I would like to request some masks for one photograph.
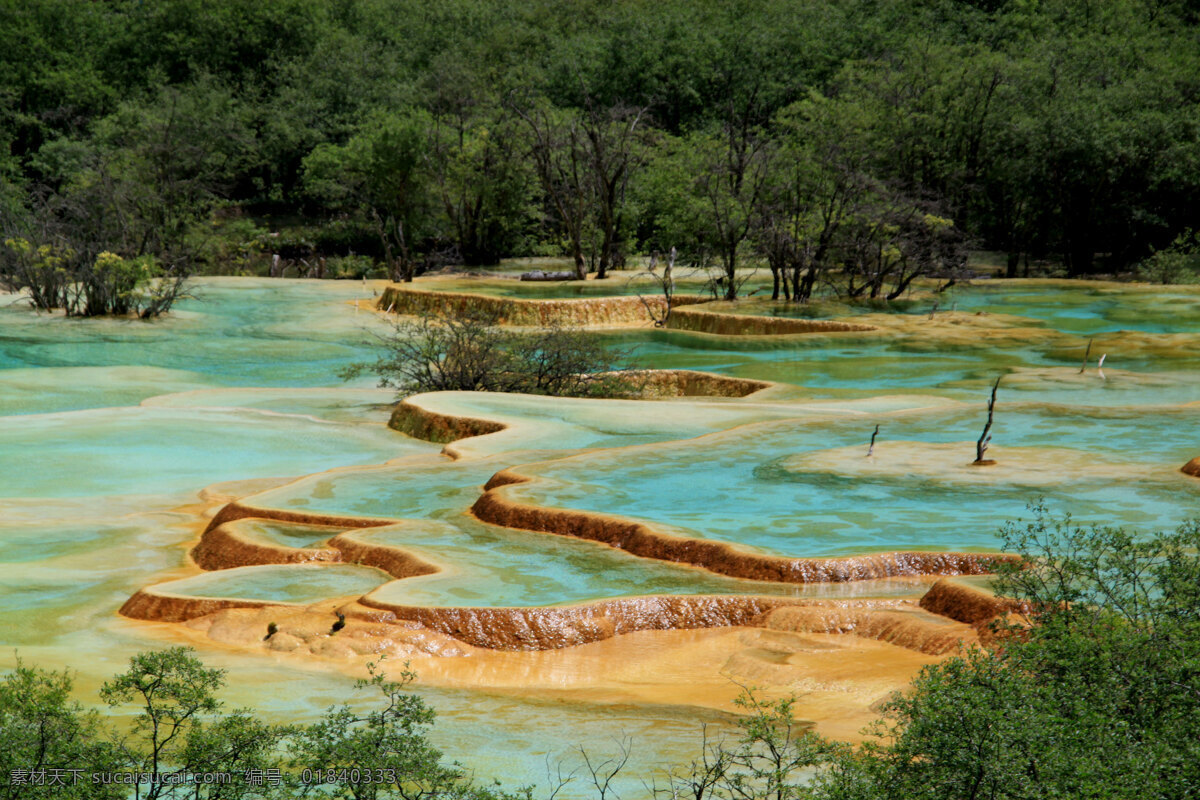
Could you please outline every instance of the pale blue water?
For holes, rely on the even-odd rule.
[[[7,396],[3,414],[94,408],[127,403],[150,396],[208,386],[305,386],[338,384],[337,371],[350,362],[372,357],[366,330],[379,328],[374,316],[343,305],[362,297],[364,309],[371,300],[371,291],[354,282],[281,281],[217,278],[197,281],[193,298],[182,301],[170,318],[155,321],[64,319],[58,316],[35,315],[10,296],[0,296],[0,370],[37,369],[44,384],[61,384],[56,396],[40,395],[19,406]],[[72,371],[52,372],[79,368],[124,367],[143,371],[145,386],[131,387],[123,375],[110,382],[95,374],[85,387]]]
[[[520,469],[524,473],[552,478],[554,482],[515,486],[505,490],[512,498],[533,504],[601,512],[612,510],[689,534],[725,541],[784,556],[834,556],[894,549],[939,550],[997,550],[1002,543],[997,530],[1003,521],[1029,517],[1024,506],[1041,495],[1057,510],[1071,510],[1079,522],[1170,529],[1196,513],[1200,500],[1200,483],[1170,470],[1165,477],[1140,477],[1161,463],[1182,465],[1197,451],[1196,443],[1177,435],[1177,431],[1200,428],[1200,407],[1155,415],[1101,413],[1094,415],[1063,408],[1000,405],[992,432],[994,446],[1064,448],[1130,463],[1126,482],[1113,487],[1111,475],[1097,478],[1064,474],[1062,482],[1046,485],[1039,479],[975,485],[916,476],[878,477],[789,470],[784,463],[795,454],[858,445],[865,451],[874,424],[881,424],[880,451],[891,441],[963,442],[960,459],[963,466],[974,458],[974,442],[982,428],[984,412],[977,409],[814,423],[771,423],[739,429],[737,435],[714,435],[687,447],[646,447],[597,453]]]
[[[972,283],[955,286],[936,296],[923,296],[918,299],[903,299],[891,307],[894,312],[914,315],[929,314],[936,307],[938,311],[981,312],[1019,316],[1050,329],[1080,335],[1093,335],[1124,330],[1161,333],[1200,328],[1200,293],[1176,286],[1135,289],[1114,289],[1104,285],[1086,286],[1036,285],[978,280]],[[812,308],[782,303],[755,311],[770,316],[812,318],[825,318],[853,312],[853,306],[827,302]]]
[[[265,565],[241,567],[206,573],[197,576],[160,584],[156,588],[164,592],[190,597],[223,598],[289,603],[313,603],[332,597],[359,596],[389,581],[389,575],[376,569],[352,564],[292,565]]]
[[[309,548],[318,546],[337,534],[342,529],[303,525],[295,523],[278,522],[249,518],[225,523],[225,527],[234,530],[248,539],[295,548]]]

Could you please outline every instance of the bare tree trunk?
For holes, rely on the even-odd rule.
[[[603,223],[604,229],[599,261],[597,269],[597,279],[604,279],[607,275],[607,270],[612,264],[612,259],[613,243],[615,236],[614,226],[606,213]]]
[[[576,280],[586,280],[587,270],[587,265],[584,256],[581,243],[578,238],[572,238],[572,248],[575,274]]]
[[[994,463],[993,461],[984,459],[984,456],[987,450],[991,439],[990,432],[993,423],[994,411],[997,390],[1002,376],[998,376],[993,386],[988,404],[988,415],[986,423],[982,433],[977,443],[977,457],[974,463],[978,465],[984,465]]]
[[[395,224],[397,234],[397,238],[401,251],[401,267],[403,274],[403,281],[409,283],[413,281],[414,275],[414,266],[409,249],[402,222],[398,221]]]
[[[736,280],[737,258],[737,244],[735,243],[728,247],[725,259],[725,272],[726,282],[724,299],[728,301],[732,301],[737,299],[738,284]]]

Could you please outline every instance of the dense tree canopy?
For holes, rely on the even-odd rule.
[[[486,264],[508,255],[561,254],[599,272],[622,265],[626,253],[678,248],[683,263],[712,263],[731,297],[744,263],[772,263],[788,295],[805,300],[827,267],[879,273],[861,260],[868,250],[904,253],[913,228],[897,243],[896,219],[921,214],[949,220],[961,240],[1007,254],[1012,276],[1032,257],[1058,260],[1074,275],[1124,270],[1173,242],[1200,214],[1200,9],[1195,2],[1126,0],[739,0],[723,4],[672,0],[563,3],[463,0],[432,4],[412,0],[262,1],[3,0],[0,4],[0,215],[5,237],[126,258],[153,256],[167,269],[229,269],[201,241],[238,216],[301,232],[271,246],[301,256],[371,255],[402,279],[439,262]],[[78,219],[80,207],[110,209],[103,219]],[[891,294],[892,283],[865,291]]]
[[[1005,526],[1007,544],[1024,555],[1023,565],[1008,564],[997,588],[1030,604],[1033,627],[1017,627],[991,651],[975,649],[923,671],[910,691],[890,701],[877,731],[881,738],[827,771],[814,793],[824,800],[884,798],[1182,798],[1194,796],[1200,777],[1195,717],[1200,711],[1200,603],[1200,521],[1192,520],[1173,533],[1135,534],[1121,529],[1084,528],[1035,505],[1036,518],[1026,526]]]

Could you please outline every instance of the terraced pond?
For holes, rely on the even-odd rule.
[[[1086,522],[1169,528],[1195,512],[1200,483],[1177,469],[1200,451],[1200,292],[999,282],[956,290],[950,311],[868,315],[877,331],[736,337],[641,329],[596,333],[633,348],[646,367],[699,370],[776,384],[747,396],[605,401],[450,393],[413,398],[422,413],[499,422],[505,429],[443,447],[387,429],[391,393],[336,378],[341,366],[370,356],[367,332],[383,323],[366,309],[378,284],[211,278],[169,319],[156,323],[66,320],[36,315],[10,297],[0,297],[0,632],[9,647],[0,658],[75,668],[85,696],[139,650],[183,641],[232,673],[227,699],[284,718],[308,715],[344,698],[367,656],[383,647],[370,631],[380,614],[401,615],[385,651],[414,663],[424,692],[442,716],[435,738],[479,773],[517,784],[544,780],[544,764],[579,742],[634,736],[642,768],[684,758],[697,743],[697,721],[725,719],[737,680],[805,694],[798,711],[831,735],[853,735],[875,703],[938,653],[906,642],[834,634],[834,627],[768,632],[735,616],[748,603],[826,603],[819,608],[893,609],[929,626],[951,624],[915,608],[935,578],[916,562],[954,553],[959,567],[1000,547],[1000,523],[1022,518],[1036,496]],[[187,601],[220,600],[229,608],[152,619],[117,610],[144,590]],[[1002,374],[990,468],[970,467],[987,391]],[[763,580],[744,564],[799,563],[825,563],[822,581]],[[270,603],[287,603],[288,646],[263,642]],[[325,634],[336,608],[359,609],[343,642]],[[213,562],[201,571],[188,553],[214,531]],[[510,477],[488,485],[506,525],[489,518],[483,487],[499,473]],[[210,518],[231,500],[242,518],[215,525]],[[858,564],[886,572],[832,580]],[[527,296],[562,297],[558,288],[519,289]],[[1091,368],[1078,370],[1088,337],[1094,338]],[[870,460],[865,445],[877,423],[882,433]],[[694,555],[696,542],[714,546],[721,557]],[[752,301],[736,312],[771,313]],[[1094,367],[1098,353],[1107,353],[1103,378]]]

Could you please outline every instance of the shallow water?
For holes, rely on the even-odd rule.
[[[923,591],[921,581],[904,582],[801,586],[734,579],[683,565],[639,559],[598,544],[544,534],[503,530],[462,516],[451,522],[429,523],[386,529],[363,536],[368,541],[404,547],[433,563],[453,565],[445,573],[393,581],[372,593],[372,598],[387,603],[403,605],[513,607],[572,604],[614,597],[659,594],[738,594],[850,598],[901,596]]]
[[[41,317],[0,296],[0,635],[7,646],[0,663],[12,664],[14,647],[29,662],[76,668],[85,695],[137,651],[173,642],[167,628],[119,618],[115,611],[134,591],[153,583],[194,595],[309,603],[374,590],[376,598],[397,604],[495,606],[553,605],[640,594],[760,593],[841,598],[920,594],[922,582],[784,586],[737,580],[680,565],[651,561],[588,542],[485,525],[465,513],[491,475],[508,466],[547,480],[503,490],[529,502],[632,516],[678,532],[788,556],[835,556],[900,549],[995,550],[1001,521],[1026,517],[1025,504],[1039,495],[1083,521],[1170,528],[1195,510],[1200,484],[1173,472],[1200,450],[1194,438],[1200,403],[1200,338],[1168,339],[1161,335],[1195,331],[1200,294],[994,285],[955,293],[957,308],[1027,318],[1021,333],[933,342],[914,329],[882,334],[732,339],[665,331],[606,334],[650,366],[695,368],[795,385],[762,400],[596,401],[461,394],[430,396],[429,403],[446,413],[500,419],[510,431],[458,442],[462,461],[385,428],[391,397],[364,379],[343,385],[337,370],[371,355],[368,332],[381,323],[364,308],[378,285],[336,282],[206,279],[171,318],[151,323]],[[635,761],[644,768],[692,751],[699,721],[721,715],[694,709],[423,687],[422,691],[443,714],[435,738],[468,765],[513,784],[544,780],[544,759],[582,740],[606,742],[625,733],[638,737]],[[401,582],[356,566],[254,567],[199,575],[186,555],[204,523],[195,510],[208,484],[268,479],[278,488],[245,484],[250,504],[285,510],[412,520],[355,535],[404,548],[446,570]],[[996,458],[1094,454],[1096,469],[982,480],[956,473],[857,474],[852,459],[810,465],[803,457],[864,445],[875,423],[881,424],[880,460],[891,442],[962,443],[961,462],[970,461],[991,382],[1004,374],[993,435]],[[265,654],[213,649],[204,658],[231,669],[230,703],[253,703],[283,720],[308,715],[346,696],[350,680],[331,668]],[[334,533],[327,529],[243,519],[233,524],[251,538],[287,546],[315,546]],[[1108,375],[1077,375],[1085,337],[1119,330],[1103,340]],[[282,688],[264,698],[256,687],[268,682]]]
[[[1026,318],[1036,325],[1071,334],[1090,335],[1126,330],[1154,333],[1170,333],[1186,329],[1187,321],[1200,322],[1200,293],[1190,287],[1114,286],[1110,284],[1068,285],[1045,282],[979,280],[953,287],[940,294],[923,294],[902,299],[891,306],[894,313],[917,315],[954,311],[1012,315]],[[741,312],[792,318],[829,318],[855,312],[854,306],[825,298],[809,306],[761,301],[750,304]]]
[[[331,564],[315,565],[283,565],[247,566],[207,573],[157,585],[155,590],[186,597],[225,598],[283,603],[308,604],[331,598],[360,596],[389,581],[387,574],[373,568],[350,564]]]
[[[226,527],[232,529],[245,538],[250,540],[296,548],[310,548],[324,543],[339,532],[341,528],[304,525],[295,523],[277,522],[249,518],[226,523]]]
[[[3,413],[36,413],[127,404],[152,396],[210,386],[302,387],[337,384],[337,370],[352,361],[371,357],[365,332],[380,327],[375,315],[366,312],[377,285],[330,281],[278,281],[244,278],[213,278],[197,281],[192,297],[181,302],[169,318],[154,321],[63,319],[60,315],[35,314],[11,295],[0,295],[0,369],[11,370],[14,383],[37,377],[36,391],[15,389],[6,376]],[[357,314],[349,304],[360,299],[364,310]],[[41,387],[55,387],[55,396],[47,396]]]

